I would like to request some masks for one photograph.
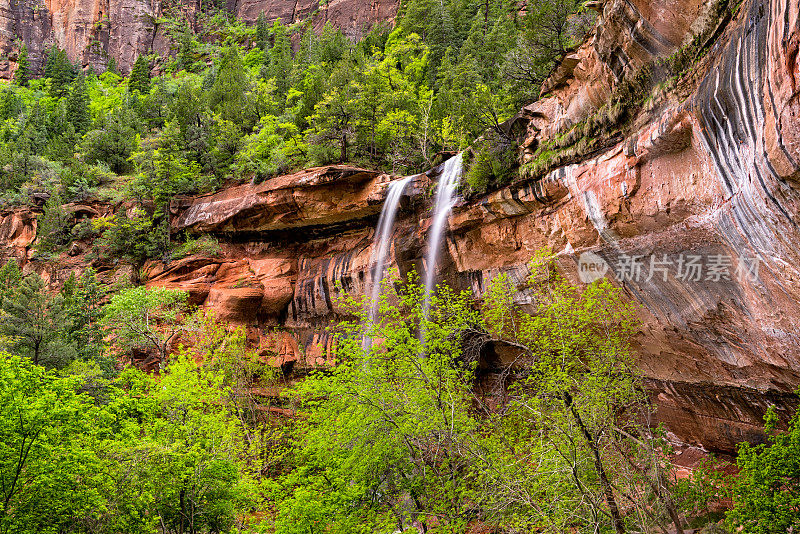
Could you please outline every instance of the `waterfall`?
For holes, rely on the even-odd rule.
[[[370,261],[371,268],[370,311],[368,318],[371,323],[377,318],[378,304],[387,258],[391,247],[391,241],[396,215],[402,195],[413,176],[391,182],[388,189],[387,197],[384,203],[375,233],[372,253]],[[365,338],[365,348],[369,343],[369,339]]]
[[[460,181],[462,170],[462,152],[445,162],[438,184],[435,202],[433,207],[432,222],[428,237],[428,250],[425,260],[425,299],[423,307],[426,317],[429,310],[431,296],[435,286],[436,268],[443,235],[447,225],[448,217],[456,201],[456,192]]]

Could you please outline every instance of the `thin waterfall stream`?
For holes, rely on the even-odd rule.
[[[423,307],[424,315],[428,315],[432,293],[435,289],[436,267],[441,246],[449,215],[456,201],[456,194],[462,174],[462,152],[445,162],[438,184],[432,216],[432,223],[428,236],[428,250],[425,260],[425,299]]]
[[[374,237],[373,249],[370,261],[371,269],[370,306],[368,319],[373,324],[377,317],[381,286],[385,272],[386,262],[391,246],[391,239],[393,234],[394,224],[402,195],[414,176],[410,176],[390,183],[386,199],[383,206]],[[368,348],[371,343],[371,338],[364,337],[364,347]]]

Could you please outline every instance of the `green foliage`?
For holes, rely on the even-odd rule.
[[[68,339],[64,334],[70,325],[69,317],[65,311],[63,298],[59,295],[50,295],[43,279],[36,272],[26,276],[3,299],[1,305],[3,319],[0,323],[0,334],[5,335],[4,344],[13,353],[30,358],[34,364],[42,364],[52,367],[64,366],[77,356],[75,348],[69,344]]]
[[[650,413],[629,345],[637,326],[633,310],[611,284],[602,281],[580,291],[558,276],[544,252],[531,263],[528,285],[535,308],[533,315],[524,312],[513,303],[516,289],[505,274],[497,277],[490,286],[479,311],[468,293],[456,294],[442,286],[433,298],[430,316],[425,316],[424,290],[413,283],[385,280],[376,323],[366,320],[367,303],[345,297],[338,306],[354,318],[339,325],[336,331],[336,367],[311,376],[295,389],[303,414],[296,441],[298,466],[273,489],[279,504],[276,532],[304,532],[321,523],[331,532],[373,531],[390,532],[415,524],[434,532],[462,532],[470,522],[482,521],[511,532],[559,532],[648,531],[671,522],[682,523],[672,493],[674,482],[662,433],[641,423]],[[472,394],[475,372],[485,350],[498,345],[516,361],[503,372],[521,372],[508,402],[495,411]]]
[[[14,73],[14,82],[23,87],[27,86],[32,76],[30,64],[28,56],[28,51],[27,46],[23,45],[20,50],[17,62],[17,68]]]
[[[297,389],[304,413],[296,446],[299,468],[283,478],[275,489],[280,509],[275,529],[277,533],[306,532],[322,523],[328,532],[390,532],[416,521],[429,526],[435,517],[441,531],[462,531],[470,517],[469,478],[464,471],[469,464],[466,450],[459,447],[477,426],[469,410],[472,366],[457,363],[461,355],[460,335],[478,320],[467,294],[455,294],[446,290],[434,299],[433,315],[425,318],[423,290],[414,283],[405,285],[399,294],[384,297],[379,308],[383,319],[375,326],[364,320],[363,303],[345,298],[340,304],[357,318],[339,325],[336,340],[336,367],[307,378]],[[362,344],[362,334],[381,342]],[[417,335],[417,326],[427,331],[423,342]],[[397,297],[399,305],[390,304]]]
[[[74,128],[77,133],[81,134],[88,130],[91,124],[91,119],[89,113],[89,99],[86,88],[85,78],[82,71],[75,79],[70,88],[69,93],[66,98],[66,119]]]
[[[475,193],[485,193],[489,187],[501,187],[507,184],[513,179],[516,166],[516,145],[504,135],[492,131],[472,145],[473,157],[467,168],[465,175],[465,181]]]
[[[110,301],[103,309],[103,326],[115,336],[117,344],[123,349],[129,351],[136,347],[155,350],[159,359],[159,365],[162,369],[166,363],[171,340],[182,330],[182,317],[186,310],[188,295],[182,291],[159,288],[140,287],[126,288],[112,297]]]
[[[60,252],[64,246],[70,243],[72,239],[71,228],[72,216],[65,211],[63,207],[63,201],[61,197],[58,193],[53,193],[46,202],[41,216],[37,218],[37,238],[36,246],[37,252],[48,254]]]
[[[12,294],[22,280],[22,274],[20,270],[18,262],[14,259],[9,259],[0,269],[0,304],[2,304],[3,299],[4,299]]]
[[[227,532],[243,526],[241,512],[253,504],[253,484],[244,471],[240,455],[243,441],[239,420],[232,414],[221,372],[212,367],[199,365],[189,357],[178,357],[158,379],[130,369],[106,385],[103,400],[81,393],[93,372],[90,367],[79,368],[86,374],[75,373],[59,376],[16,356],[0,355],[0,532],[29,533],[99,534],[206,533]]]
[[[128,171],[133,167],[130,158],[137,146],[138,118],[133,110],[123,107],[113,109],[99,121],[98,128],[88,131],[84,139],[83,144],[84,157],[87,162],[92,163],[104,162],[115,173],[123,173]]]
[[[180,244],[172,254],[173,259],[179,259],[187,256],[198,255],[205,257],[212,257],[219,256],[221,252],[221,248],[217,239],[210,235],[203,235],[197,238],[188,237],[184,243]]]
[[[114,480],[109,475],[108,462],[104,457],[101,446],[108,437],[106,421],[100,409],[95,407],[90,397],[76,393],[74,380],[57,376],[23,358],[2,353],[0,357],[0,532],[21,534],[71,532],[89,532],[79,527],[89,525],[99,519],[105,507],[104,496],[114,491]]]
[[[245,131],[251,131],[256,119],[255,113],[256,109],[251,93],[251,82],[242,62],[238,46],[232,46],[224,51],[216,78],[209,95],[209,106],[218,113],[223,120],[230,121]]]
[[[179,356],[168,367],[160,380],[137,373],[130,373],[122,379],[129,384],[129,396],[142,398],[133,405],[142,412],[141,430],[146,437],[141,445],[147,452],[147,460],[139,475],[152,500],[151,509],[167,532],[181,533],[186,531],[188,524],[193,532],[227,532],[233,527],[239,513],[250,505],[253,499],[252,483],[241,472],[239,456],[242,440],[239,421],[229,412],[223,387],[223,375],[212,367],[201,365],[188,356]]]
[[[128,86],[131,91],[137,91],[144,96],[150,92],[151,77],[150,76],[150,67],[149,62],[145,56],[139,54],[132,68],[128,81]]]
[[[774,409],[770,408],[765,416],[766,430],[769,436],[768,443],[755,445],[745,443],[740,446],[737,459],[737,464],[741,471],[734,488],[734,507],[728,517],[729,525],[738,531],[747,533],[766,534],[790,532],[800,528],[800,517],[797,512],[800,505],[800,411],[793,416],[786,431],[776,432],[777,416]]]
[[[135,209],[130,212],[121,212],[111,217],[93,220],[94,231],[101,234],[99,246],[103,255],[110,258],[120,258],[128,260],[138,269],[147,259],[155,257],[166,252],[165,244],[167,237],[164,232],[164,225],[157,224],[152,217],[140,209]]]
[[[106,361],[103,340],[103,332],[100,326],[100,320],[102,316],[101,303],[104,293],[97,279],[95,271],[90,267],[85,270],[78,278],[73,272],[63,286],[61,292],[64,310],[67,317],[67,327],[65,331],[65,336],[69,343],[76,349],[79,359],[86,361],[93,360],[106,366],[104,371],[110,372],[110,362]]]
[[[68,58],[65,51],[60,49],[54,45],[50,50],[45,63],[44,72],[44,77],[50,79],[50,91],[53,96],[60,97],[66,95],[70,89],[70,85],[76,77],[76,70],[74,66]]]

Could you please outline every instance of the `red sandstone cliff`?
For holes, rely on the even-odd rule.
[[[165,10],[177,4],[184,12],[193,13],[201,7],[201,0],[31,0],[0,0],[0,78],[10,78],[16,66],[17,55],[23,43],[27,46],[32,67],[35,71],[41,68],[49,47],[54,44],[66,50],[71,60],[100,72],[104,71],[110,58],[114,58],[121,72],[128,72],[139,55],[155,52],[164,57],[170,53],[170,44],[157,20]],[[241,20],[252,24],[262,12],[270,22],[280,18],[287,24],[310,19],[315,28],[320,29],[328,21],[353,38],[359,37],[375,23],[394,20],[400,0],[332,0],[321,6],[319,0],[228,0],[227,9]]]

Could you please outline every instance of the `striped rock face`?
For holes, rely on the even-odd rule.
[[[156,21],[166,9],[173,7],[176,3],[159,0],[0,0],[0,78],[10,79],[16,66],[18,47],[22,42],[28,47],[30,63],[35,72],[42,68],[48,49],[54,44],[67,51],[70,60],[101,73],[106,69],[109,59],[114,58],[121,73],[129,72],[138,55],[156,53],[165,58],[172,54],[170,39]],[[360,38],[376,23],[393,21],[399,6],[399,0],[334,0],[322,3],[318,0],[228,0],[226,8],[240,20],[253,24],[262,12],[269,23],[280,18],[286,24],[309,20],[318,31],[328,22],[339,28],[351,38]],[[195,0],[180,0],[176,2],[192,22],[203,3]]]

